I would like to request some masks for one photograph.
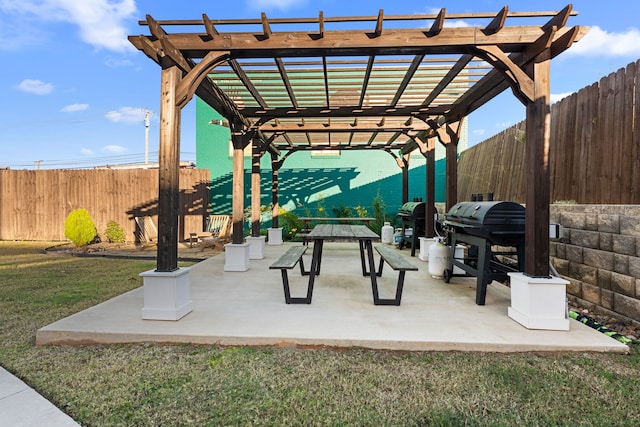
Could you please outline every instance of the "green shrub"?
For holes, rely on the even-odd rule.
[[[76,247],[84,246],[92,242],[97,237],[97,231],[94,223],[87,210],[82,208],[75,210],[70,213],[65,221],[65,236],[74,243]]]
[[[105,232],[105,236],[109,242],[116,243],[125,243],[125,234],[123,228],[115,221],[109,221]]]

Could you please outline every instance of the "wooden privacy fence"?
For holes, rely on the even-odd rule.
[[[92,170],[0,170],[0,240],[43,240],[62,241],[67,240],[64,234],[64,222],[70,211],[81,208],[87,209],[95,224],[99,235],[103,240],[108,221],[115,221],[124,229],[126,241],[135,241],[137,233],[134,218],[138,216],[150,216],[157,225],[158,169],[139,169],[117,170],[101,169]],[[202,231],[209,201],[209,169],[180,169],[179,225],[181,241],[188,237],[189,232]]]
[[[636,126],[640,119],[640,110],[634,101],[640,98],[640,61],[637,61],[556,103],[551,107],[550,170],[551,178],[550,201],[574,201],[580,204],[640,204],[640,131]],[[493,192],[496,200],[525,201],[525,121],[520,123],[465,151],[461,154],[458,166],[458,200],[469,200],[472,194]]]

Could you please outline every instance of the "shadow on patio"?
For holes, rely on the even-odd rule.
[[[289,245],[266,246],[264,260],[251,260],[251,269],[245,272],[224,272],[224,254],[217,255],[191,267],[189,274],[194,310],[179,321],[158,321],[142,320],[143,289],[139,288],[37,330],[36,344],[74,344],[148,342],[169,343],[193,343],[248,346],[283,345],[348,347],[353,346],[378,349],[413,351],[488,351],[492,352],[565,351],[628,352],[627,346],[571,319],[569,331],[528,330],[507,316],[510,299],[510,288],[494,282],[488,287],[486,306],[475,305],[475,278],[454,278],[449,285],[428,275],[428,264],[415,257],[410,260],[419,267],[419,271],[407,273],[401,306],[373,306],[370,280],[362,276],[357,243],[324,243],[322,274],[316,278],[313,302],[309,305],[286,305],[284,299],[280,271],[267,268]],[[396,272],[387,267],[380,281],[381,297],[391,296],[395,290]],[[290,272],[293,296],[305,293],[307,277],[300,277],[298,268]],[[310,265],[310,256],[305,255],[305,265]]]

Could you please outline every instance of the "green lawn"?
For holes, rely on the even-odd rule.
[[[640,352],[635,344],[630,355],[604,354],[501,354],[479,353],[400,353],[354,349],[346,350],[321,349],[220,347],[192,345],[34,346],[36,329],[143,284],[138,274],[155,266],[154,262],[44,254],[45,243],[0,242],[0,365],[25,381],[81,424],[93,426],[249,425],[394,426],[451,425],[582,425],[587,426],[640,425]]]

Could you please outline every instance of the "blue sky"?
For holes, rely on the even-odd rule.
[[[379,9],[384,9],[386,15],[430,13],[445,6],[448,13],[479,12],[497,12],[507,4],[511,11],[542,11],[559,10],[569,4],[561,1],[485,0],[444,1],[386,0],[184,0],[178,1],[138,0],[0,0],[0,57],[2,71],[0,84],[0,166],[15,169],[91,167],[97,165],[143,162],[145,155],[144,111],[150,111],[149,157],[152,162],[157,156],[160,67],[128,43],[127,35],[149,33],[136,22],[148,13],[156,19],[199,19],[204,12],[212,19],[233,18],[258,18],[263,10],[270,17],[314,17],[321,9],[326,16],[376,15]],[[570,19],[568,24],[591,26],[591,31],[581,42],[552,62],[551,91],[554,99],[578,90],[640,58],[640,2],[617,0],[608,1],[577,0],[572,3],[579,15]],[[470,144],[479,142],[523,119],[526,111],[509,90],[468,117]],[[195,105],[193,101],[182,111],[181,160],[195,160]]]

